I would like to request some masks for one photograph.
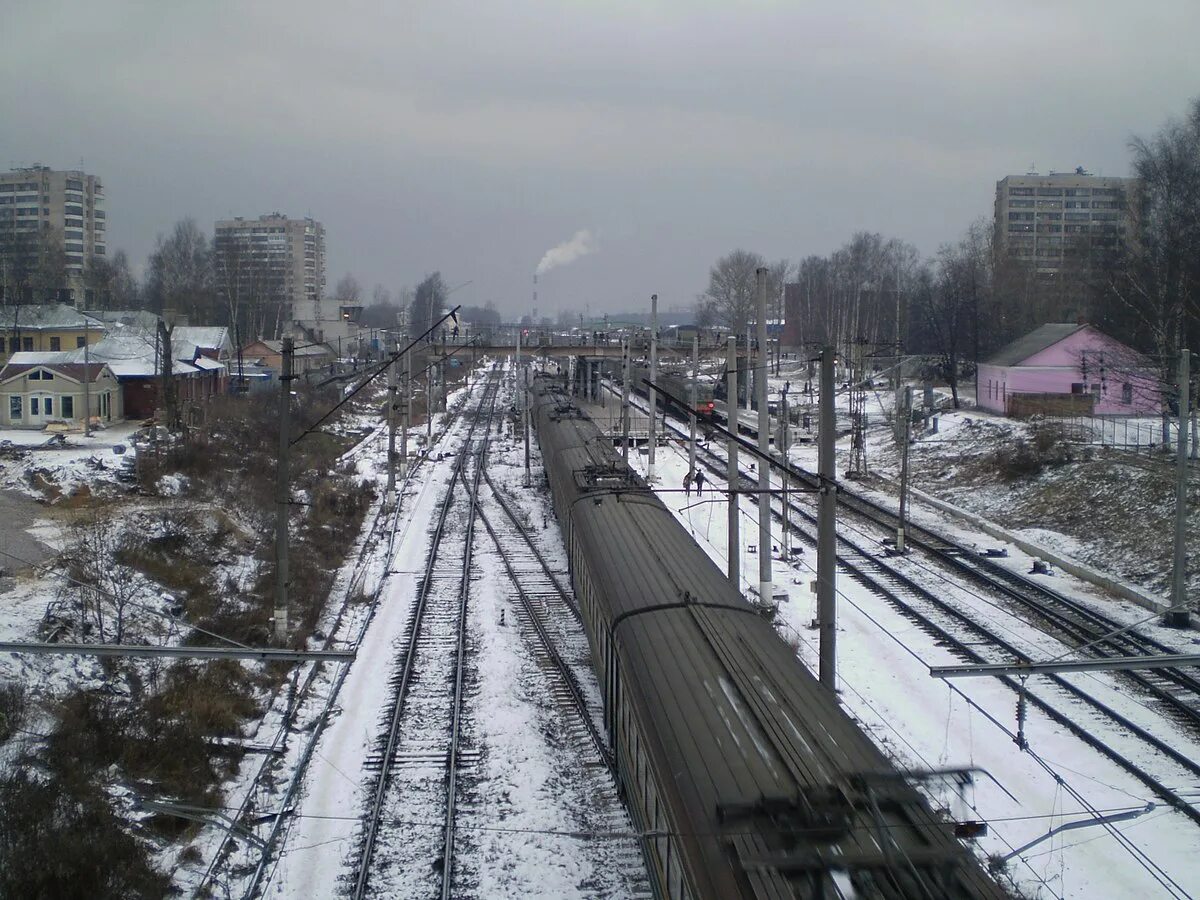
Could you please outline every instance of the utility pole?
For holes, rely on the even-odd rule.
[[[405,366],[403,386],[403,393],[401,429],[400,474],[401,478],[407,478],[408,442],[408,432],[411,421],[411,382],[412,353],[410,347],[405,354]],[[407,331],[404,336],[407,345]]]
[[[906,553],[906,545],[908,474],[909,447],[911,438],[912,400],[912,387],[904,387],[901,406],[899,412],[903,414],[903,420],[901,424],[901,472],[899,510],[896,544],[897,552],[901,554]]]
[[[275,642],[281,646],[287,644],[288,622],[288,527],[290,496],[289,473],[289,443],[290,385],[292,378],[294,344],[292,336],[285,336],[282,342],[279,449],[277,462],[276,521],[276,581],[274,619]]]
[[[387,411],[388,433],[388,455],[387,478],[386,506],[389,510],[395,507],[395,463],[396,459],[395,446],[396,439],[397,385],[396,355],[395,353],[387,369],[388,407]]]
[[[427,424],[427,448],[432,448],[433,418],[433,386],[432,343],[427,342],[425,357],[426,367],[425,371],[426,379],[426,402]]]
[[[523,368],[522,373],[522,397],[524,445],[524,461],[525,465],[524,480],[524,486],[528,487],[532,485],[531,474],[530,423],[530,416],[528,398],[529,379],[528,368]]]
[[[818,518],[818,544],[817,577],[819,639],[819,681],[832,692],[837,691],[836,660],[836,521],[835,409],[834,372],[835,350],[830,346],[821,350],[820,366],[819,429],[819,469],[820,491]]]
[[[780,454],[783,464],[781,471],[781,480],[783,491],[781,503],[782,521],[781,546],[785,567],[791,565],[790,544],[789,503],[789,476],[788,472],[789,456],[788,452],[789,444],[789,420],[786,383],[781,392],[781,405]]]
[[[83,381],[84,385],[84,436],[89,438],[91,433],[90,424],[90,361],[87,324],[85,322],[84,351],[84,360],[85,368]]]
[[[692,375],[689,393],[689,403],[691,410],[689,417],[690,432],[689,453],[689,475],[694,475],[696,467],[697,416],[696,412],[698,400],[697,393],[697,384],[699,377],[699,363],[698,336],[694,336],[692,344]]]
[[[1186,579],[1187,569],[1186,538],[1188,445],[1187,433],[1190,399],[1190,350],[1181,349],[1179,367],[1177,472],[1173,569],[1171,603],[1172,610],[1165,615],[1164,624],[1171,627],[1184,628],[1189,625],[1189,612],[1186,607],[1187,597]]]
[[[728,340],[727,385],[727,413],[729,436],[727,441],[728,533],[727,555],[728,579],[740,594],[740,547],[739,524],[739,498],[737,491],[739,481],[738,468],[738,411],[737,398],[738,380],[737,375],[738,363],[736,334],[730,333]]]
[[[649,452],[647,481],[653,484],[656,453],[657,390],[652,386],[648,390],[649,406],[648,437],[649,445]],[[651,298],[650,369],[651,386],[657,383],[657,307],[658,301],[657,294],[653,294]]]
[[[759,529],[759,596],[761,605],[768,606],[773,602],[771,543],[770,466],[769,462],[770,440],[770,430],[767,385],[767,377],[769,365],[767,331],[767,268],[760,267],[756,270],[758,315],[757,332],[757,351],[754,356],[754,383],[758,409],[758,443],[760,454],[758,465],[759,502],[758,507]]]
[[[623,383],[622,394],[622,407],[621,411],[622,423],[622,432],[623,462],[628,468],[629,464],[630,423],[630,350],[629,341],[626,337],[622,343],[622,379]]]

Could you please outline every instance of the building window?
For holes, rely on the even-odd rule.
[[[32,352],[34,348],[33,345],[33,337],[23,337],[22,340],[22,349],[28,352]]]
[[[1081,395],[1085,392],[1083,383],[1071,383],[1071,394],[1076,395]]]
[[[1037,189],[1037,195],[1045,197],[1061,197],[1063,194],[1063,189],[1059,188],[1050,188],[1045,187]]]
[[[1010,188],[1009,192],[1010,196],[1033,196],[1034,192],[1033,188],[1025,188],[1016,187]]]
[[[51,336],[49,340],[50,346],[50,351],[61,351],[61,338],[58,336]]]
[[[40,401],[38,397],[30,398],[30,412],[31,416],[36,416],[40,415]]]
[[[86,342],[86,336],[76,336],[76,348],[81,348],[85,346]]]
[[[1126,405],[1132,404],[1133,396],[1133,388],[1132,383],[1123,383],[1122,388],[1122,403]]]
[[[69,395],[65,395],[60,398],[62,416],[67,419],[74,419],[74,412],[73,407],[74,397]]]
[[[14,337],[9,339],[9,349],[10,353],[15,353],[20,351],[20,338]]]
[[[46,397],[44,400],[44,412],[46,416],[53,416],[53,397]]]
[[[10,419],[14,421],[21,420],[23,416],[22,411],[22,398],[19,396],[10,396]]]

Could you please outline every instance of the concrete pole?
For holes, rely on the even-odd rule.
[[[425,357],[427,429],[427,448],[432,448],[433,418],[433,373],[431,344],[427,342]]]
[[[657,392],[653,386],[648,389],[649,407],[648,434],[649,449],[647,481],[652,483],[654,479],[654,473],[656,454],[656,445]],[[658,329],[657,310],[658,301],[657,294],[653,294],[651,298],[650,371],[650,380],[652,384],[657,384],[657,333]]]
[[[751,362],[752,358],[751,344],[752,334],[750,326],[747,324],[745,339],[746,352],[745,381],[744,389],[745,399],[745,407],[748,422],[752,419],[752,402],[754,382],[754,375],[753,366]]]
[[[530,413],[528,399],[529,377],[528,368],[523,368],[522,373],[522,420],[523,426],[525,470],[524,475],[524,486],[528,487],[532,484],[531,475],[530,423]]]
[[[759,503],[758,507],[759,529],[759,595],[761,604],[770,605],[773,601],[772,570],[771,505],[769,492],[771,488],[769,456],[770,446],[770,428],[767,390],[769,358],[769,349],[767,337],[767,281],[768,271],[764,266],[756,269],[758,318],[757,329],[757,349],[754,367],[754,383],[758,409],[758,444],[760,455],[758,466]]]
[[[280,423],[277,468],[276,503],[276,534],[275,538],[276,574],[274,617],[274,635],[276,644],[283,646],[287,644],[288,626],[288,528],[290,497],[289,472],[289,438],[290,396],[294,343],[289,335],[282,340],[281,362]]]
[[[728,340],[727,385],[727,424],[730,435],[727,442],[728,525],[727,562],[729,580],[740,594],[740,547],[739,524],[739,497],[736,491],[739,482],[738,467],[738,445],[736,439],[738,432],[738,405],[737,401],[738,373],[737,337],[732,333]]]
[[[387,482],[386,505],[388,509],[394,508],[395,500],[395,468],[396,456],[395,449],[397,424],[396,419],[398,392],[396,359],[389,363],[387,370],[388,406],[387,410],[388,438]]]
[[[696,470],[697,434],[697,421],[696,410],[698,401],[697,392],[697,384],[699,377],[699,361],[698,336],[694,336],[692,344],[692,375],[689,393],[689,403],[692,411],[689,417],[690,432],[689,449],[689,474],[694,474]]]
[[[1190,394],[1190,350],[1182,349],[1180,356],[1178,380],[1179,384],[1176,499],[1175,516],[1174,551],[1171,604],[1172,609],[1165,617],[1164,624],[1171,627],[1186,628],[1189,623],[1189,612],[1184,605],[1188,600],[1186,582],[1187,568],[1186,539],[1188,444],[1187,428],[1189,416]]]
[[[408,434],[411,418],[411,370],[412,360],[411,348],[405,354],[405,366],[403,386],[403,394],[401,424],[400,477],[406,479],[408,454],[407,450],[408,440]],[[404,341],[407,343],[407,333]]]
[[[84,350],[85,350],[84,359],[85,368],[83,381],[84,387],[84,437],[90,437],[90,383],[89,362],[90,364],[89,336],[86,324],[85,323]]]
[[[630,348],[628,338],[622,341],[622,383],[623,381],[621,414],[622,430],[622,448],[623,461],[628,468],[629,462],[630,418]]]
[[[837,691],[836,660],[836,522],[835,406],[834,379],[835,350],[830,346],[821,350],[819,414],[819,463],[820,491],[818,517],[818,544],[817,577],[819,639],[819,678],[821,683],[831,691]]]
[[[789,484],[788,466],[789,426],[787,393],[784,389],[781,393],[781,421],[779,451],[783,464],[781,475],[781,483],[783,491],[781,502],[782,521],[781,532],[781,548],[785,567],[791,564],[790,546],[789,501],[790,496],[788,492]]]
[[[908,463],[911,434],[912,387],[904,387],[897,415],[900,420],[901,436],[901,472],[899,510],[896,544],[897,551],[902,554],[906,552],[906,544],[908,475],[909,471]]]

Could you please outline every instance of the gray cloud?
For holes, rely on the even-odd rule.
[[[344,270],[393,288],[439,268],[453,281],[473,279],[463,302],[493,301],[514,312],[529,305],[529,275],[546,249],[587,222],[604,235],[604,251],[543,278],[540,304],[614,309],[658,293],[666,305],[691,303],[715,257],[739,245],[776,257],[828,251],[861,227],[910,239],[928,253],[990,208],[994,180],[1031,165],[1125,173],[1129,134],[1150,132],[1200,90],[1193,38],[1200,30],[1200,4],[1187,0],[966,3],[955,0],[842,4],[667,2],[321,4],[298,0],[240,5],[133,2],[8,4],[0,16],[0,161],[84,167],[106,177],[112,242],[140,259],[176,218],[190,214],[206,225],[219,216],[279,211],[320,218],[327,226],[331,284]]]

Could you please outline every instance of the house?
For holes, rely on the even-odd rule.
[[[0,371],[0,425],[18,428],[41,428],[52,423],[82,424],[87,408],[93,420],[107,423],[123,418],[123,406],[120,386],[108,365],[101,362],[84,363],[71,361],[72,350],[54,354],[16,353]]]
[[[977,368],[977,407],[1002,415],[1019,416],[1041,413],[1060,415],[1113,415],[1132,416],[1157,414],[1161,408],[1161,390],[1152,365],[1136,351],[1089,324],[1046,324],[1009,344]]]
[[[202,357],[222,363],[228,364],[236,355],[236,350],[229,328],[224,326],[177,326],[172,333],[173,341],[187,342],[195,346]]]
[[[103,322],[67,304],[50,303],[46,304],[15,305],[0,307],[0,365],[4,364],[16,352],[58,352],[82,347],[86,343],[96,343],[105,335],[105,326]]]
[[[336,361],[333,351],[322,343],[307,343],[302,340],[296,342],[293,358],[293,373],[297,375],[329,367]],[[241,353],[245,361],[259,361],[278,375],[282,372],[282,342],[271,340],[256,340],[243,347]]]

